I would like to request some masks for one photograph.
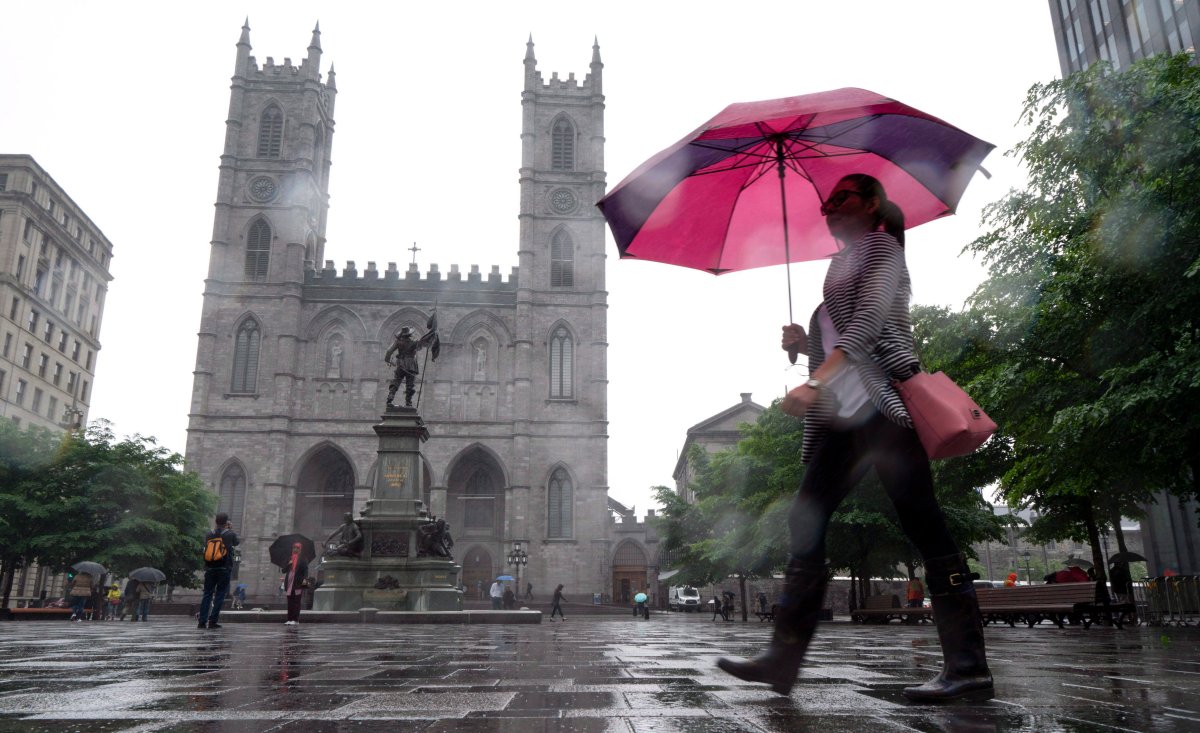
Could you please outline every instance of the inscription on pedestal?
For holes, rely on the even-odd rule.
[[[393,463],[389,463],[384,470],[384,478],[389,488],[399,489],[404,487],[408,474],[407,467]]]
[[[408,557],[408,532],[377,532],[372,535],[371,552],[371,557]]]

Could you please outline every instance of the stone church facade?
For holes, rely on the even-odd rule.
[[[425,381],[417,404],[432,436],[423,446],[423,494],[429,513],[448,520],[468,591],[510,569],[505,558],[518,540],[530,556],[521,576],[542,597],[561,582],[577,596],[613,595],[615,557],[625,573],[633,562],[649,566],[657,550],[643,533],[616,533],[607,495],[607,355],[604,224],[593,204],[605,193],[602,67],[597,45],[584,80],[541,77],[530,39],[524,62],[518,265],[509,272],[395,266],[348,262],[341,270],[324,257],[337,87],[333,68],[322,78],[320,32],[314,30],[305,60],[257,63],[244,26],[237,49],[201,322],[187,445],[187,464],[214,491],[244,540],[236,577],[253,594],[271,595],[279,579],[266,550],[276,535],[296,531],[321,542],[340,523],[343,512],[362,509],[375,479],[377,439],[372,430],[384,407],[388,373],[382,359],[396,332],[406,326],[422,335],[435,306],[442,350],[435,364],[418,355]]]

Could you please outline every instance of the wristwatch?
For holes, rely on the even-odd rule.
[[[810,378],[805,384],[805,386],[818,391],[822,389],[826,385],[822,380],[815,378]]]

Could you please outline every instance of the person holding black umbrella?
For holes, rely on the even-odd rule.
[[[285,625],[297,626],[301,609],[301,602],[308,575],[308,564],[302,556],[302,546],[301,542],[294,542],[287,569],[282,579],[282,584],[287,601],[287,613]]]
[[[929,460],[895,385],[919,371],[909,312],[911,289],[904,248],[905,215],[876,178],[860,173],[841,177],[819,208],[839,250],[832,258],[823,287],[824,301],[810,319],[809,333],[795,323],[783,326],[782,348],[808,353],[810,380],[787,393],[781,405],[783,412],[806,420],[801,460],[807,465],[799,491],[789,514],[790,560],[769,649],[747,662],[720,658],[717,666],[739,679],[769,684],[778,693],[789,694],[816,626],[830,574],[826,566],[825,537],[830,518],[845,497],[873,467],[897,511],[901,526],[923,557],[935,621],[944,656],[944,669],[933,681],[903,690],[914,701],[940,701],[964,697],[987,699],[993,696],[993,681],[986,659],[981,617],[968,563],[950,534],[935,497]]]
[[[216,515],[214,529],[206,534],[203,553],[205,562],[205,576],[202,598],[198,618],[198,628],[218,629],[222,627],[218,622],[221,607],[228,592],[233,565],[233,548],[239,544],[239,540],[233,529],[227,513],[221,512]]]

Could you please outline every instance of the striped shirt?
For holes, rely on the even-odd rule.
[[[842,349],[866,386],[870,402],[877,411],[899,426],[912,427],[912,420],[891,382],[907,378],[919,370],[909,312],[911,285],[902,247],[895,238],[885,232],[872,232],[842,250],[832,258],[823,287],[824,305],[838,333],[836,348]],[[838,406],[828,389],[823,391],[807,413],[801,461],[808,463],[817,447],[830,429]],[[825,359],[818,316],[815,311],[809,324],[808,357],[810,373],[816,372]]]

